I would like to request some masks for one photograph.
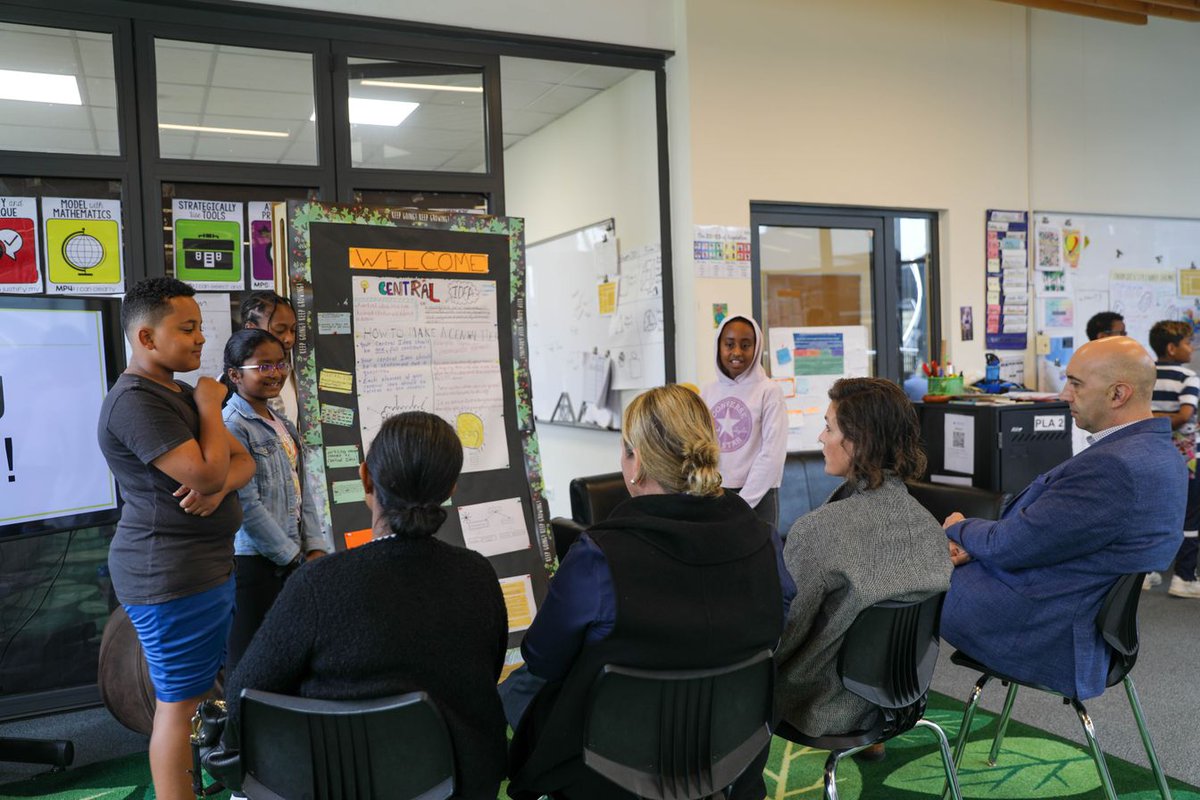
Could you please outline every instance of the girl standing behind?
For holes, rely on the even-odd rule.
[[[256,463],[256,477],[237,492],[243,511],[243,522],[235,537],[236,587],[236,611],[228,643],[227,672],[236,665],[291,572],[304,561],[329,552],[333,547],[320,525],[312,495],[301,490],[303,472],[298,434],[291,421],[269,409],[269,401],[279,396],[291,367],[281,341],[267,331],[248,329],[235,332],[224,349],[224,381],[235,391],[223,412],[224,425],[248,450]]]
[[[294,366],[292,352],[296,337],[297,317],[290,300],[270,290],[251,292],[241,304],[243,328],[267,331],[277,338],[282,345],[287,361]],[[288,370],[282,389],[267,403],[271,410],[295,423],[299,423],[297,390],[293,372]]]

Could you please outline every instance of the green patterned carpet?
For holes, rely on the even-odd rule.
[[[1074,744],[1015,721],[1010,724],[998,765],[990,769],[985,763],[996,721],[996,716],[980,708],[973,724],[974,729],[959,774],[964,798],[1071,798],[1075,800],[1099,800],[1103,797],[1094,765],[1087,753]],[[932,732],[920,728],[889,742],[885,761],[864,765],[847,758],[839,768],[839,794],[845,800],[863,797],[908,800],[937,796],[942,788],[942,767]],[[37,797],[49,800],[147,800],[154,797],[145,754],[134,755],[32,780],[0,786],[0,800]],[[798,746],[776,738],[765,776],[769,800],[805,800],[822,797],[822,770],[827,753]],[[1152,800],[1160,798],[1149,770],[1109,756],[1108,763],[1118,793],[1123,800]],[[942,725],[953,743],[961,717],[962,702],[932,694],[928,717]],[[1174,800],[1200,800],[1200,788],[1171,780]],[[227,792],[214,797],[228,798]]]

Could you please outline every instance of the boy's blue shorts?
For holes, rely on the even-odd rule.
[[[165,702],[176,702],[200,696],[209,691],[225,658],[227,641],[235,606],[235,578],[231,576],[224,584],[203,592],[163,603],[150,605],[123,605],[135,628],[144,652],[157,700]]]

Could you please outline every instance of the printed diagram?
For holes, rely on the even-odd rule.
[[[103,243],[94,236],[88,234],[86,228],[80,228],[79,230],[69,234],[63,241],[61,249],[63,259],[67,266],[77,271],[81,276],[92,277],[93,273],[89,271],[100,265],[105,260],[105,251]]]
[[[47,268],[48,279],[53,283],[119,283],[121,279],[120,260],[120,228],[116,220],[86,220],[52,218],[45,221]]]
[[[530,536],[526,524],[525,515],[520,498],[509,498],[500,500],[459,507],[459,519],[465,546],[487,557],[528,549],[530,545]]]
[[[636,352],[628,352],[622,351],[618,354],[617,361],[617,367],[624,375],[633,380],[637,380],[641,378],[643,374],[642,365],[642,359],[640,353]]]

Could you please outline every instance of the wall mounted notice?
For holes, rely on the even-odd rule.
[[[751,237],[749,228],[737,226],[697,225],[695,231],[693,258],[697,277],[724,279],[751,279]]]
[[[272,202],[252,202],[247,204],[247,213],[249,225],[250,265],[250,290],[271,290],[275,288],[274,267],[272,256]]]
[[[37,202],[35,198],[12,197],[0,197],[0,293],[28,294],[42,292],[42,279],[37,234]]]
[[[464,540],[467,547],[489,557],[530,548],[530,539],[519,497],[462,506],[458,509]]]
[[[42,209],[47,279],[47,293],[80,295],[123,293],[124,287],[120,200],[42,197]]]
[[[1024,350],[1027,345],[1030,301],[1028,259],[1028,214],[1022,211],[988,210],[986,222],[986,311],[985,344],[988,349]],[[1039,263],[1039,269],[1053,267]]]
[[[117,498],[113,479],[97,443],[96,428],[100,408],[107,391],[107,374],[103,347],[101,315],[98,311],[0,308],[0,526],[117,508]],[[63,385],[64,376],[70,377],[70,391],[46,389]]]
[[[790,384],[785,384],[785,403],[788,409],[788,451],[818,450],[821,446],[817,439],[823,429],[825,412],[828,406],[828,391],[838,378],[868,375],[867,332],[864,326],[830,327],[770,328],[767,336],[771,354],[771,377],[777,380],[790,380]]]
[[[238,202],[174,199],[172,205],[174,233],[175,277],[200,291],[230,291],[244,288],[242,234],[243,204]]]

